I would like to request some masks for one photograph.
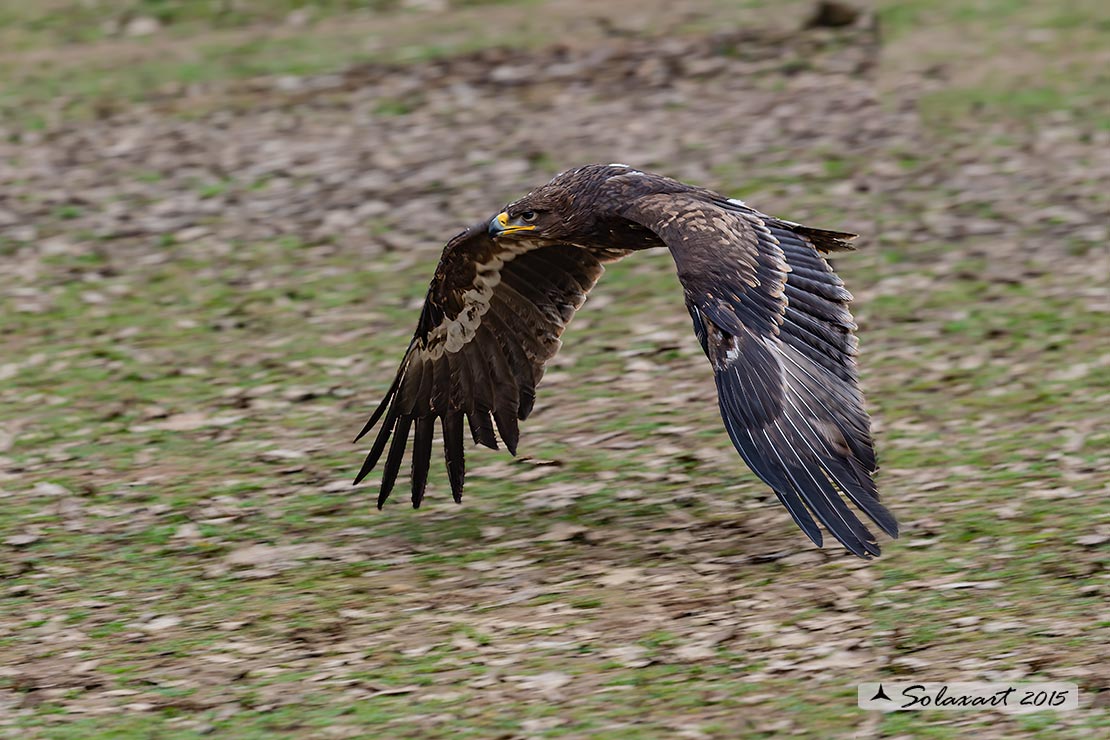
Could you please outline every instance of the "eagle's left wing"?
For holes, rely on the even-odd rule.
[[[475,443],[497,448],[494,428],[510,452],[515,454],[519,421],[529,416],[546,362],[558,352],[562,332],[604,269],[599,258],[577,247],[534,239],[491,240],[484,221],[457,235],[446,246],[430,286],[415,333],[392,385],[356,440],[382,422],[374,442],[354,483],[358,483],[385,457],[378,503],[379,509],[393,489],[411,434],[412,446],[411,496],[414,507],[421,504],[429,469],[434,428],[438,419],[441,426],[448,475],[455,500],[460,501],[465,470],[463,440],[464,417]]]
[[[752,470],[770,486],[804,532],[819,546],[823,540],[813,515],[854,554],[866,558],[880,553],[875,537],[847,506],[843,494],[890,536],[898,535],[895,519],[880,503],[872,476],[877,467],[870,430],[857,380],[855,327],[847,307],[851,296],[815,247],[847,249],[841,234],[810,229],[762,215],[741,203],[720,198],[707,191],[690,188],[685,191],[645,194],[622,206],[619,215],[651,230],[667,244],[674,258],[698,339],[714,368],[721,414],[733,444]]]

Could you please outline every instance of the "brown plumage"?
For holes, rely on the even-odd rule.
[[[814,517],[853,553],[866,559],[881,552],[874,536],[846,504],[845,497],[889,535],[897,537],[897,521],[880,503],[872,475],[878,468],[857,379],[855,325],[847,307],[852,297],[820,253],[850,249],[851,234],[814,229],[764,215],[741,202],[658,175],[615,164],[584,166],[561,174],[495,216],[460,233],[447,244],[434,276],[415,333],[391,388],[358,437],[382,423],[356,484],[385,456],[378,506],[382,506],[395,484],[410,433],[412,437],[411,502],[419,507],[426,486],[435,422],[440,423],[449,480],[456,503],[461,500],[464,478],[464,417],[474,442],[496,449],[497,437],[515,455],[519,422],[529,416],[546,362],[558,351],[563,330],[609,262],[641,249],[667,246],[674,258],[696,334],[715,372],[721,415],[733,444],[752,470],[771,487],[807,536],[820,546],[823,537]]]

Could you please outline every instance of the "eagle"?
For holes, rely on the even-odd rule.
[[[852,297],[823,254],[850,249],[854,234],[812,228],[764,214],[739,200],[622,164],[592,164],[565,171],[492,217],[459,233],[447,243],[430,284],[413,337],[389,389],[355,441],[382,423],[354,483],[358,485],[385,455],[377,504],[380,509],[393,489],[411,436],[411,501],[416,509],[425,495],[436,422],[440,425],[447,474],[455,502],[461,502],[464,480],[464,419],[475,444],[497,449],[499,440],[515,456],[521,422],[530,415],[545,365],[559,351],[563,331],[609,263],[644,249],[667,248],[673,257],[695,334],[715,374],[719,408],[729,438],[743,460],[773,491],[803,532],[820,548],[823,540],[818,521],[853,554],[867,560],[881,553],[876,537],[848,505],[849,501],[887,534],[897,538],[898,522],[881,503],[873,477],[878,463],[858,381],[856,327],[848,308]]]

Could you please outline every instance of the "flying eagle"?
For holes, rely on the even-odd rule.
[[[441,425],[447,472],[455,502],[460,502],[464,479],[464,417],[475,443],[497,449],[497,435],[514,456],[519,438],[518,423],[530,415],[544,367],[561,346],[560,335],[608,263],[639,250],[665,246],[673,256],[697,338],[714,369],[721,415],[730,439],[745,462],[774,492],[806,535],[820,547],[823,538],[815,517],[853,554],[865,558],[881,553],[875,537],[846,504],[845,497],[891,537],[898,536],[896,519],[880,504],[874,477],[876,458],[856,371],[857,342],[848,305],[852,297],[821,254],[848,249],[855,235],[811,228],[765,215],[738,200],[621,164],[585,166],[566,171],[485,221],[467,229],[448,241],[430,285],[416,330],[393,383],[356,440],[383,422],[354,484],[360,483],[386,452],[378,503],[380,509],[394,486],[410,436],[412,440],[411,498],[415,509],[423,500],[436,421]]]

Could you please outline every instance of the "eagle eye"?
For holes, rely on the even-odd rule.
[[[529,223],[533,222],[536,218],[536,212],[529,210],[530,211],[525,211],[520,214],[519,217],[522,222]]]

